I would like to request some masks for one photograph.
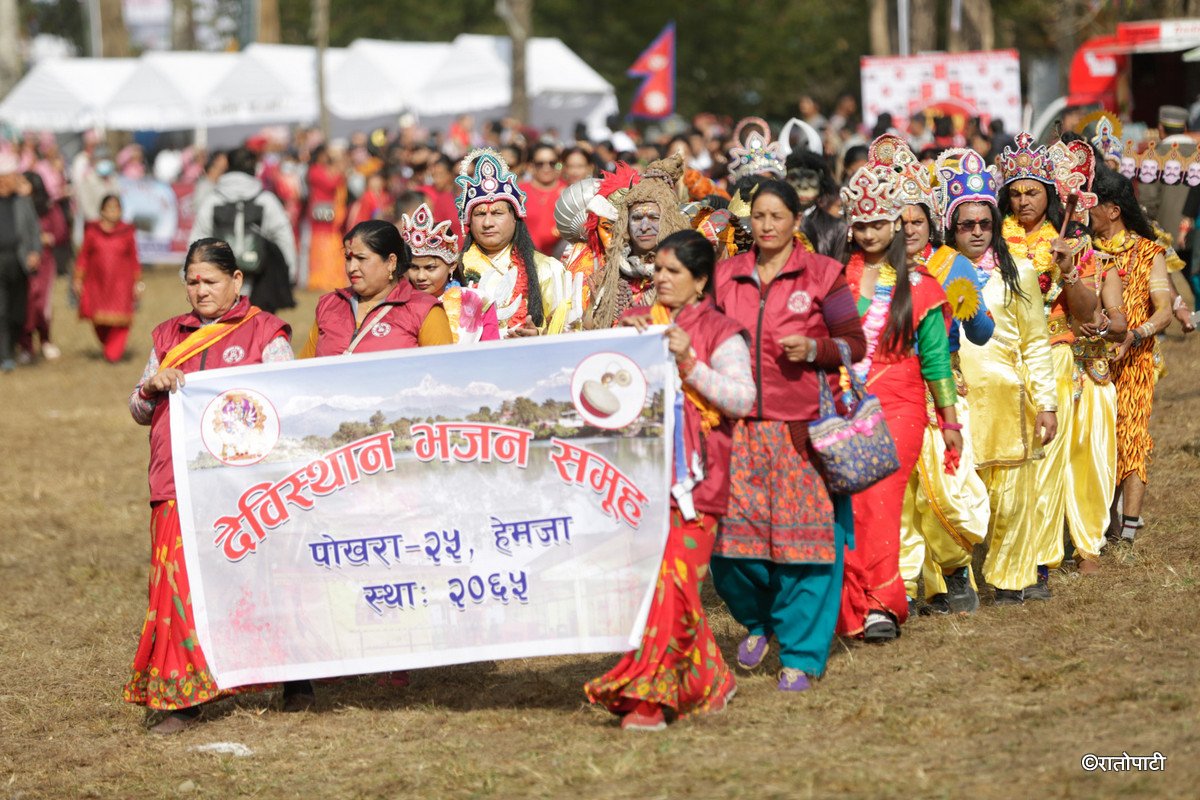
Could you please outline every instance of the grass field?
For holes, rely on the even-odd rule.
[[[580,685],[611,666],[613,655],[478,664],[416,672],[408,688],[382,688],[370,676],[319,686],[316,712],[285,716],[275,695],[249,695],[208,708],[202,723],[171,739],[147,734],[144,710],[122,703],[121,692],[143,619],[149,558],[145,429],[131,422],[125,400],[142,369],[153,324],[187,309],[183,291],[172,270],[148,275],[149,289],[133,334],[133,360],[113,367],[103,362],[90,331],[65,307],[62,283],[57,287],[55,335],[65,354],[60,361],[0,376],[0,658],[0,798],[403,798],[807,798],[811,797],[996,798],[1200,797],[1200,560],[1196,482],[1200,470],[1200,340],[1169,339],[1164,349],[1171,373],[1159,387],[1153,420],[1157,447],[1144,532],[1131,558],[1107,555],[1099,576],[1053,575],[1053,601],[1021,607],[985,608],[972,618],[916,619],[896,644],[883,648],[839,645],[825,679],[803,696],[783,696],[775,690],[774,656],[761,674],[741,677],[739,695],[725,714],[676,725],[661,734],[624,734],[609,716],[586,705]],[[1081,756],[1165,754],[1164,772],[1085,773]],[[731,655],[740,631],[714,597],[709,609],[726,653]],[[196,751],[195,745],[237,741],[253,751],[247,758]],[[308,295],[290,318],[299,336],[307,332],[316,298]]]

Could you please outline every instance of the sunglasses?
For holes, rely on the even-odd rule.
[[[964,220],[957,223],[957,231],[964,233],[969,233],[978,227],[980,231],[986,233],[992,231],[992,220],[987,219],[981,220]]]
[[[557,162],[552,160],[550,161],[539,160],[532,162],[535,167],[555,167]]]

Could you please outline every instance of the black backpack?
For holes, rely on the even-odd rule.
[[[256,276],[262,272],[268,257],[268,243],[261,231],[263,208],[256,201],[261,192],[250,199],[233,201],[217,205],[213,208],[213,236],[227,242],[233,251],[239,268],[246,276]]]

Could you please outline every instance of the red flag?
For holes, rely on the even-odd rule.
[[[630,116],[653,119],[662,119],[674,113],[675,105],[675,22],[668,23],[656,38],[627,71],[628,77],[639,77],[644,79],[633,100],[630,110]]]

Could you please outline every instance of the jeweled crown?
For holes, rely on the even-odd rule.
[[[421,203],[410,218],[407,214],[401,214],[400,231],[403,240],[409,247],[413,256],[431,256],[436,257],[452,265],[458,260],[458,238],[451,230],[451,221],[434,222],[434,217],[428,205]]]
[[[781,179],[785,174],[786,157],[781,148],[781,142],[772,142],[768,123],[757,117],[749,117],[742,120],[734,130],[733,138],[736,143],[729,151],[729,171],[735,181],[746,176],[768,174]]]
[[[953,148],[945,151],[938,157],[935,167],[939,205],[942,210],[943,227],[949,230],[954,210],[963,202],[983,202],[997,207],[997,191],[998,181],[994,171],[980,154],[974,150],[966,148]]]
[[[846,186],[842,188],[841,193],[844,214],[850,224],[885,220],[890,221],[897,219],[901,213],[902,205],[898,200],[899,182],[897,174],[889,168],[877,166],[864,165],[856,171]]]
[[[499,153],[487,147],[471,151],[460,163],[459,177],[454,178],[461,190],[457,201],[461,220],[466,224],[475,205],[504,201],[511,204],[517,217],[522,219],[526,217],[525,194],[518,186],[517,179],[510,171],[507,164]]]
[[[893,134],[884,134],[874,140],[868,149],[868,165],[890,169],[896,174],[898,183],[897,194],[897,201],[901,206],[923,204],[928,209],[931,219],[935,221],[939,219],[939,206],[934,192],[930,175],[903,139]]]
[[[1005,147],[998,160],[1004,187],[1018,180],[1029,179],[1036,180],[1050,185],[1054,185],[1053,166],[1047,148],[1043,146],[1036,146],[1034,138],[1029,132],[1019,132],[1015,138],[1016,149]]]
[[[1059,142],[1049,148],[1049,153],[1054,166],[1055,185],[1060,199],[1065,203],[1068,197],[1073,194],[1078,196],[1077,212],[1083,212],[1095,207],[1098,203],[1098,197],[1090,191],[1095,175],[1095,153],[1088,142],[1077,139],[1067,143]]]

